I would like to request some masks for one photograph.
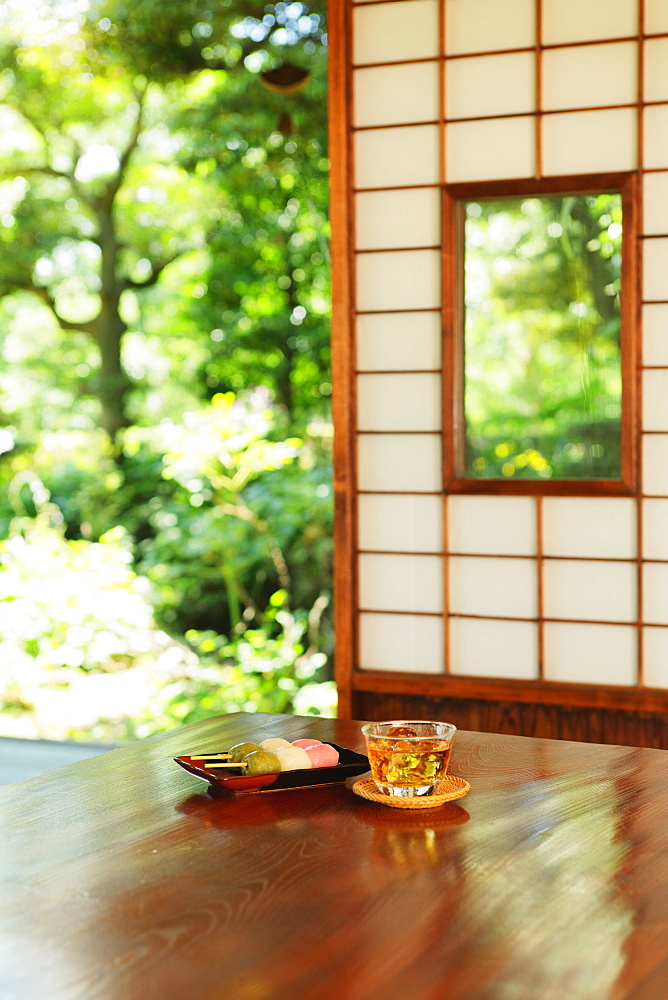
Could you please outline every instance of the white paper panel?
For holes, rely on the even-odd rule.
[[[668,234],[668,172],[666,173],[648,173],[644,175],[643,184],[643,230],[645,234]]]
[[[668,431],[668,370],[645,370],[642,377],[643,393],[643,431]]]
[[[545,555],[560,556],[633,559],[636,555],[636,513],[635,502],[629,498],[602,498],[546,497],[543,501],[543,551]]]
[[[360,434],[358,438],[358,485],[361,490],[392,492],[439,492],[442,487],[441,438],[438,434],[420,435],[375,434],[371,435]]]
[[[356,249],[373,249],[436,246],[440,244],[440,192],[437,188],[415,189],[358,193],[355,197]]]
[[[389,495],[365,494],[358,497],[358,544],[360,549],[365,550],[440,553],[442,549],[442,498],[437,496]]]
[[[508,621],[492,621],[481,619],[454,619],[450,620],[450,671],[460,675],[531,680],[538,678],[538,632],[536,623]]]
[[[645,20],[644,27],[646,33],[668,33],[668,5],[665,0],[645,0]]]
[[[354,133],[355,155],[355,181],[357,188],[378,187],[438,183],[440,179],[439,129],[437,125],[417,125],[383,129],[362,130]]]
[[[441,321],[440,312],[417,313],[363,314],[357,317],[357,333],[356,344],[358,369],[375,371],[390,370],[439,369],[441,364]]]
[[[438,616],[394,615],[381,613],[369,614],[364,613],[359,616],[360,632],[360,669],[425,673],[442,673],[444,668],[443,635],[443,618]]]
[[[644,682],[647,687],[668,688],[668,629],[647,627],[643,629],[643,662]]]
[[[471,52],[481,52],[526,47],[535,45],[535,0],[445,0],[446,52],[452,54]]]
[[[392,252],[366,253],[357,255],[356,265],[357,275],[357,309],[364,311],[382,311],[400,309],[438,308],[440,304],[440,253],[436,250],[407,250]]]
[[[644,51],[644,101],[660,101],[668,99],[668,39],[649,40],[645,42]]]
[[[358,405],[358,429],[364,431],[436,431],[441,429],[441,380],[440,375],[425,373],[360,374],[357,379]]]
[[[668,563],[644,563],[643,568],[643,622],[650,624],[668,624]]]
[[[535,59],[533,53],[514,53],[516,54],[484,56],[452,60],[446,64],[446,114],[448,118],[460,118],[520,113],[535,110]]]
[[[401,555],[361,554],[359,558],[359,595],[360,607],[366,610],[375,610],[439,613],[443,611],[443,561],[441,557],[429,555]]]
[[[643,364],[648,365],[668,365],[668,305],[664,304],[644,305],[642,312],[643,324]]]
[[[636,34],[638,25],[637,0],[556,0],[543,0],[542,40],[544,44],[555,44],[607,38],[623,37]]]
[[[643,457],[642,489],[645,494],[657,496],[668,496],[668,435],[658,434],[643,435],[642,445]]]
[[[447,180],[452,183],[458,182],[533,176],[535,167],[535,156],[534,147],[535,125],[533,117],[523,117],[448,124],[446,128]]]
[[[451,495],[447,501],[447,515],[449,535],[448,548],[450,552],[510,555],[533,555],[536,551],[536,501],[529,497],[512,497]]]
[[[543,609],[545,617],[597,621],[630,622],[637,617],[637,596],[636,564],[620,562],[596,562],[561,560],[546,560],[543,565]]]
[[[547,110],[553,110],[621,104],[635,102],[637,95],[637,43],[626,42],[559,49],[545,50],[542,57],[543,75],[543,107]]]
[[[354,123],[356,127],[436,121],[439,115],[439,62],[427,62],[356,70],[353,74],[354,92]]]
[[[546,623],[544,630],[544,672],[547,680],[568,682],[619,685],[634,685],[637,678],[637,638],[634,626],[557,623]]]
[[[454,613],[488,616],[531,618],[537,615],[536,590],[537,586],[536,563],[530,559],[483,558],[474,557],[453,557],[449,559],[450,611]]]
[[[566,174],[632,170],[636,168],[636,111],[632,109],[609,110],[545,115],[543,119],[543,161],[545,174]]]
[[[439,29],[438,0],[411,0],[411,3],[381,3],[372,7],[355,9],[353,13],[353,61],[358,64],[427,58],[438,55]]]
[[[668,371],[662,370],[645,370],[642,377],[643,391],[642,399],[643,419],[643,429],[653,431],[668,431]]]
[[[642,514],[643,522],[642,535],[643,557],[647,559],[668,559],[668,500],[656,499],[644,499],[642,503]]]
[[[652,106],[644,108],[644,167],[648,169],[663,169],[668,168],[668,106]]]
[[[668,238],[651,238],[644,241],[643,246],[643,297],[647,300],[668,300]]]

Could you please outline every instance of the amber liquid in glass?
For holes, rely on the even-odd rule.
[[[374,780],[381,785],[411,788],[421,788],[437,784],[446,775],[450,756],[451,745],[448,741],[435,738],[406,740],[382,737],[374,738],[368,740],[368,755]]]

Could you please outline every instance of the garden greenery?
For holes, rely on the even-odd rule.
[[[279,541],[300,530],[302,539],[292,547],[311,551],[312,568],[321,560],[323,579],[327,580],[327,556],[317,555],[317,543],[330,538],[329,507],[312,505],[308,523],[303,515],[309,492],[310,455],[301,440],[269,442],[271,410],[260,408],[257,392],[248,406],[232,395],[217,398],[177,426],[168,422],[148,435],[154,448],[163,441],[162,477],[175,488],[168,502],[155,509],[156,534],[137,547],[128,529],[119,523],[95,540],[69,539],[63,514],[35,473],[16,473],[6,493],[15,510],[0,548],[0,627],[3,637],[3,666],[0,699],[5,734],[114,741],[137,738],[207,716],[233,711],[273,711],[333,715],[337,694],[328,673],[327,636],[322,620],[330,601],[326,590],[316,594],[309,608],[291,609],[291,571]],[[306,456],[306,467],[295,479],[295,503],[301,501],[299,522],[270,525],[257,511],[272,494],[272,474]],[[228,633],[184,625],[194,619],[189,601],[202,598],[206,583],[224,604],[219,613]],[[252,483],[261,502],[246,501]],[[311,596],[318,579],[310,572]],[[136,437],[129,450],[142,448]],[[285,586],[271,590],[279,577]]]
[[[0,6],[0,620],[3,636],[0,676],[0,731],[19,735],[113,740],[134,738],[207,715],[238,710],[334,713],[331,608],[332,529],[325,1],[260,4],[250,0],[9,0]],[[265,73],[285,65],[302,67],[305,86],[298,92],[266,89]]]

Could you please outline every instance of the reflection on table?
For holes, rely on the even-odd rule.
[[[668,752],[459,732],[451,769],[472,784],[467,797],[434,810],[401,811],[358,798],[345,784],[212,797],[203,782],[175,765],[174,755],[217,751],[244,738],[315,736],[364,753],[359,721],[240,714],[197,723],[0,789],[0,997],[4,1000],[208,1000],[224,996],[241,1000],[406,1000],[664,1000],[668,993],[668,852]]]

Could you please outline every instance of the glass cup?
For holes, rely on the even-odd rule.
[[[409,797],[437,795],[437,786],[447,773],[451,747],[457,728],[452,724],[434,721],[395,720],[369,723],[361,727],[365,737],[372,776],[379,790],[387,795]]]

